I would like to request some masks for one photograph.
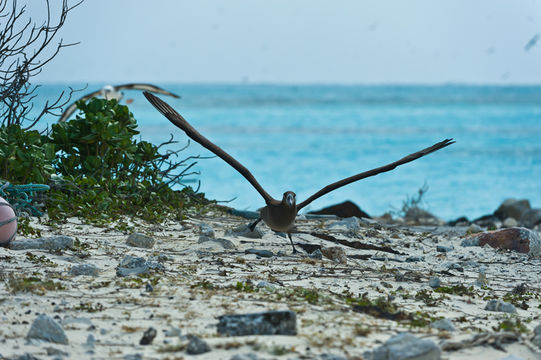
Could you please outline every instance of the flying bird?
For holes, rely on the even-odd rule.
[[[76,102],[81,100],[86,101],[94,97],[100,96],[108,100],[115,99],[119,102],[123,97],[123,92],[120,90],[143,90],[179,98],[179,96],[157,86],[151,84],[137,83],[130,83],[128,84],[118,85],[114,86],[110,85],[105,86],[99,90],[93,92],[86,95],[69,105],[60,117],[59,122],[62,122],[68,120],[77,108]]]
[[[297,213],[303,208],[318,198],[341,187],[365,178],[395,169],[398,166],[410,162],[454,143],[453,139],[447,139],[422,150],[406,156],[401,159],[386,165],[351,176],[328,185],[323,188],[305,200],[297,204],[295,192],[287,191],[283,194],[281,201],[270,196],[258,182],[249,170],[222,149],[210,141],[195,129],[178,113],[170,106],[159,98],[145,91],[143,94],[152,105],[176,126],[185,132],[189,137],[203,146],[225,161],[245,177],[264,199],[266,206],[259,209],[260,217],[249,226],[252,231],[261,220],[274,231],[287,233],[293,248],[293,253],[297,252],[292,240],[291,233]]]

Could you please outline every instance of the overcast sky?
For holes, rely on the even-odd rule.
[[[423,0],[368,1],[352,0],[321,1],[313,0],[220,0],[181,1],[88,0],[70,13],[60,36],[67,42],[81,42],[76,46],[64,49],[36,80],[40,82],[99,82],[116,83],[138,81],[144,82],[315,83],[534,83],[541,84],[541,39],[534,45],[536,34],[541,33],[541,0],[453,0],[445,1]],[[27,0],[28,13],[38,20],[43,13],[38,0]]]

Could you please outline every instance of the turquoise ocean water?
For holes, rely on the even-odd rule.
[[[413,196],[425,182],[429,189],[424,198],[423,206],[438,216],[448,220],[464,215],[473,218],[492,212],[506,197],[528,198],[534,207],[541,207],[541,87],[444,86],[235,85],[164,84],[165,88],[181,95],[181,99],[162,97],[175,108],[198,130],[248,167],[270,194],[279,198],[284,191],[293,190],[301,201],[327,184],[356,173],[386,164],[446,138],[455,138],[456,144],[390,172],[352,184],[328,194],[310,205],[313,210],[349,199],[374,216],[399,207],[407,196]],[[202,191],[210,198],[221,200],[236,199],[228,204],[236,208],[254,210],[264,205],[260,196],[242,176],[218,158],[199,160],[197,168]],[[141,138],[159,144],[173,134],[181,147],[186,144],[188,138],[150,106],[138,91],[126,91],[124,100],[133,99],[130,108],[140,125]],[[41,103],[76,83],[41,86],[35,106],[39,107]],[[193,142],[183,155],[209,155],[208,151]],[[82,94],[98,89],[105,84],[91,84]]]

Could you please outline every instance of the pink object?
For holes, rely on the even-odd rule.
[[[0,196],[0,246],[8,246],[9,244],[15,237],[17,229],[17,217],[13,209],[9,203],[4,199]]]

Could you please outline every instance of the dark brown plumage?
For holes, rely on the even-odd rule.
[[[392,163],[367,171],[352,176],[333,183],[326,186],[299,204],[296,204],[296,196],[294,192],[288,191],[283,194],[282,200],[276,200],[269,195],[257,181],[247,168],[246,168],[222,149],[207,139],[196,130],[176,111],[161,99],[145,91],[144,94],[148,101],[168,119],[176,126],[183,130],[189,137],[221,158],[234,168],[242,175],[246,178],[265,200],[266,206],[260,209],[260,218],[250,225],[252,231],[262,219],[272,230],[287,233],[293,247],[293,251],[296,252],[291,237],[291,232],[298,211],[320,197],[336,189],[362,179],[393,170],[398,166],[415,160],[428,154],[443,148],[453,143],[453,139],[447,139],[422,150],[408,155],[401,159]]]

